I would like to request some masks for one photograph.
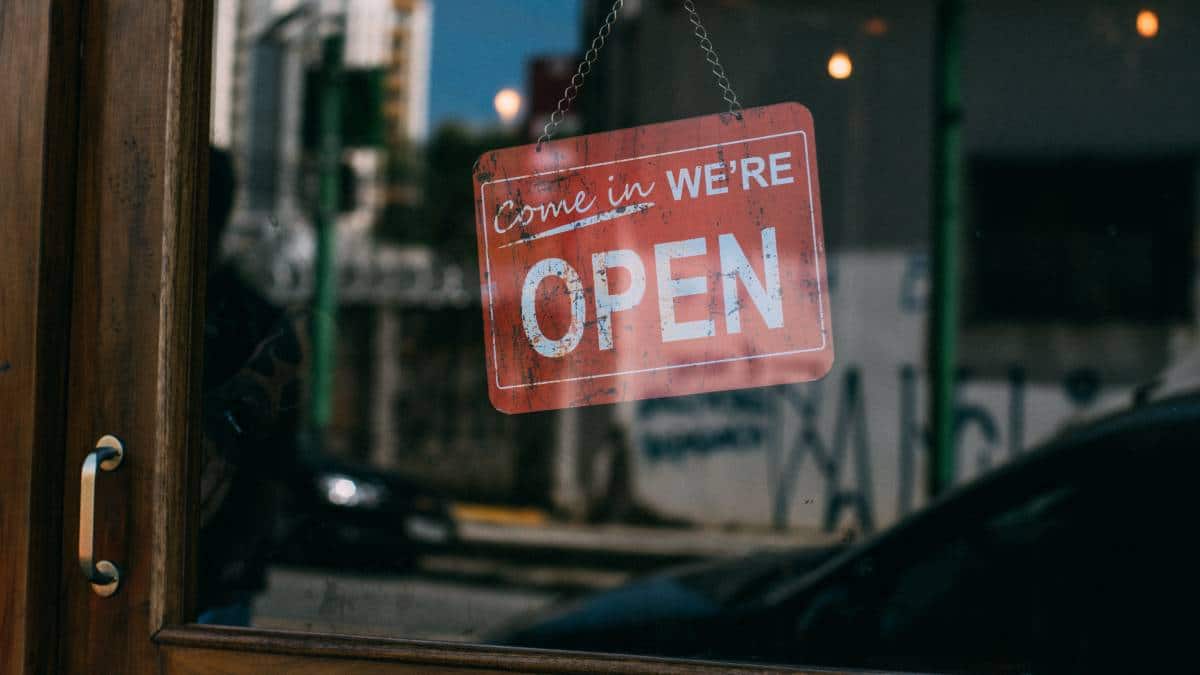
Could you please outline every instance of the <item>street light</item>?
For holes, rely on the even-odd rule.
[[[1155,12],[1147,9],[1143,9],[1138,14],[1136,18],[1136,29],[1140,36],[1148,39],[1156,36],[1159,29],[1159,18]]]
[[[494,99],[494,107],[503,124],[508,125],[514,121],[520,111],[522,104],[522,100],[521,96],[515,89],[509,88],[503,88],[496,95]]]
[[[868,35],[874,37],[881,37],[887,34],[889,27],[888,22],[882,16],[873,16],[865,21],[862,27],[864,32]]]
[[[835,79],[842,80],[849,78],[853,69],[852,61],[846,52],[839,50],[830,57],[827,68],[830,76]]]

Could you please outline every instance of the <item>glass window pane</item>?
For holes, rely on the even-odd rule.
[[[821,381],[505,415],[489,402],[472,167],[483,152],[536,142],[612,5],[606,0],[472,2],[465,0],[217,0],[214,46],[208,300],[206,314],[198,620],[208,623],[712,659],[891,669],[1078,670],[1165,663],[1181,653],[1167,603],[1196,594],[1192,557],[1179,543],[1200,415],[1196,386],[1196,246],[1200,101],[1200,8],[1191,3],[973,1],[852,3],[707,0],[694,3],[737,96],[747,108],[796,101],[813,113],[836,363]],[[565,137],[719,113],[726,107],[682,3],[626,0],[557,133]],[[949,317],[950,341],[935,341],[938,317]],[[945,476],[952,494],[939,500],[931,476]],[[945,92],[960,94],[961,111],[938,105]]]

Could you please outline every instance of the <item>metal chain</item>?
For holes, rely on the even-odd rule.
[[[702,24],[693,0],[684,0],[683,5],[685,9],[689,14],[689,20],[695,28],[694,34],[698,40],[700,48],[705,52],[706,56],[705,60],[713,66],[712,72],[715,77],[717,86],[722,90],[722,98],[728,105],[729,113],[734,114],[740,121],[742,117],[742,105],[733,89],[705,28]]]
[[[550,140],[572,103],[578,95],[586,77],[590,72],[598,57],[600,51],[603,47],[620,10],[623,6],[624,0],[615,0],[599,31],[578,67],[577,71],[572,77],[569,85],[565,88],[563,96],[558,102],[555,110],[544,127],[543,132],[537,142],[536,150],[540,152],[542,144]]]
[[[612,29],[614,23],[624,4],[624,0],[615,0],[603,23],[558,103],[555,110],[543,128],[543,132],[537,141],[536,150],[540,152],[542,145],[550,140],[574,101],[577,97],[586,77],[591,71]],[[689,16],[689,20],[694,27],[694,34],[706,56],[705,60],[712,65],[712,72],[721,91],[730,113],[741,119],[743,107],[732,87],[706,29],[701,22],[693,0],[684,0],[683,5]]]

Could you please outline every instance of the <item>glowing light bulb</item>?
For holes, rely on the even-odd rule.
[[[844,51],[836,51],[830,58],[828,62],[828,72],[831,77],[835,79],[842,80],[849,78],[852,74],[853,66],[851,59]]]
[[[1138,14],[1136,18],[1136,27],[1138,34],[1144,38],[1152,38],[1156,36],[1159,30],[1159,19],[1156,13],[1147,9],[1143,9]]]
[[[508,124],[515,120],[522,106],[522,99],[520,94],[515,90],[511,88],[503,88],[495,95],[494,102],[494,106],[497,113],[503,123]]]
[[[877,16],[869,18],[865,21],[862,27],[865,33],[873,37],[880,37],[886,35],[889,29],[888,22],[882,17]]]

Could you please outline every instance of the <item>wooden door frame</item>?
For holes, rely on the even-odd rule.
[[[80,51],[73,271],[65,455],[56,483],[64,515],[59,560],[59,671],[69,673],[100,672],[138,673],[161,672],[159,649],[152,638],[165,626],[181,624],[189,614],[190,550],[189,451],[195,435],[188,422],[198,410],[203,284],[212,15],[213,0],[87,0],[80,12],[78,40],[61,48]],[[107,599],[94,594],[78,568],[80,466],[97,439],[111,433],[124,440],[126,453],[119,470],[97,476],[94,542],[98,558],[110,559],[123,569],[119,591]]]
[[[6,99],[0,109],[0,428],[5,432],[0,444],[0,548],[4,573],[0,575],[0,673],[49,673],[56,670],[60,539],[62,515],[57,476],[61,474],[65,404],[66,353],[74,203],[78,68],[78,7],[58,0],[7,0],[0,4],[0,88]]]
[[[206,186],[213,0],[97,0],[88,3],[79,26],[83,55],[80,71],[77,186],[66,425],[65,461],[25,470],[36,486],[38,469],[55,475],[45,499],[60,500],[65,519],[55,565],[61,572],[58,666],[62,672],[182,673],[197,672],[258,673],[302,666],[305,672],[620,672],[627,673],[760,672],[778,669],[661,659],[195,625],[188,623],[195,578],[196,470],[198,428],[189,421],[198,418],[204,295]],[[96,438],[109,432],[124,439],[126,462],[100,485],[96,553],[127,566],[117,595],[105,599],[93,594],[77,569],[76,552],[79,466]],[[72,51],[78,43],[68,42],[51,51]],[[56,400],[51,387],[45,398],[50,410]]]

